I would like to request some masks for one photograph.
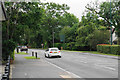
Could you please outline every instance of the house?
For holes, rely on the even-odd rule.
[[[113,25],[112,27],[112,40],[113,44],[117,44],[118,38],[115,31],[115,27]]]
[[[0,3],[0,21],[5,21],[7,18],[5,9],[4,4],[1,0]]]

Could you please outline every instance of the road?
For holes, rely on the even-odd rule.
[[[89,53],[72,52],[70,51],[61,51],[62,53],[62,58],[52,57],[54,58],[45,58],[44,55],[44,50],[36,49],[29,49],[29,55],[16,55],[16,60],[13,67],[13,78],[118,78],[118,60],[116,59],[102,57],[94,55],[89,55]],[[38,53],[38,57],[40,57],[40,59],[38,60],[27,60],[22,56],[31,56],[32,51],[37,51]]]

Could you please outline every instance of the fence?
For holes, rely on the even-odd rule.
[[[2,76],[2,79],[0,80],[9,80],[10,72],[10,56],[9,56],[4,70],[5,70]]]

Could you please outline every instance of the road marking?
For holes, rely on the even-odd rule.
[[[105,66],[99,65],[94,65],[97,66],[105,68],[112,70],[116,70],[117,69]]]
[[[27,76],[27,73],[25,73],[25,76]]]
[[[116,70],[116,69],[109,67],[104,66],[104,68],[111,69],[112,70]]]
[[[64,69],[50,62],[49,63],[46,59],[46,62],[62,70],[63,71],[68,73],[69,74],[74,76],[74,78],[83,78],[75,74]]]
[[[82,61],[79,62],[86,63],[88,62]]]
[[[71,76],[67,75],[59,75],[63,78],[73,78]]]

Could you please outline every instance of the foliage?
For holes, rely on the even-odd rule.
[[[120,55],[120,46],[118,45],[97,45],[97,51],[102,53],[111,54]]]
[[[4,26],[2,30],[3,36],[3,41],[7,40],[11,40],[17,44],[15,45],[27,45],[33,47],[42,47],[41,44],[44,44],[44,48],[49,47],[51,46],[52,42],[52,37],[53,33],[55,37],[55,42],[58,42],[59,40],[59,33],[64,24],[65,26],[65,23],[61,20],[66,18],[63,18],[66,16],[67,19],[65,20],[69,20],[67,24],[67,26],[71,26],[75,23],[79,21],[78,20],[74,15],[67,12],[68,9],[69,11],[69,7],[65,4],[59,5],[61,4],[51,3],[47,3],[29,2],[5,2],[6,12],[7,12],[8,20],[2,23],[2,26]],[[3,43],[3,47],[4,46],[5,48],[3,48],[3,53],[9,54],[9,51],[5,45],[6,45],[4,41]],[[70,16],[67,16],[68,14]],[[64,14],[64,17],[63,16]],[[15,47],[14,48],[15,50]]]
[[[39,59],[41,58],[37,58],[33,56],[29,56],[27,57],[23,57],[26,59]]]
[[[16,46],[16,43],[12,40],[6,40],[2,41],[2,56],[3,60],[7,60],[7,59],[10,54],[11,58],[14,58],[13,53],[14,55],[14,50]]]
[[[109,33],[110,35],[109,31],[103,30],[97,30],[93,31],[93,33],[88,35],[85,40],[86,43],[90,46],[91,50],[96,50],[96,45],[98,44],[109,43],[109,37],[110,37]]]
[[[15,54],[27,55],[29,53],[22,52],[20,52],[18,53]]]
[[[119,43],[120,39],[119,36],[120,38],[120,26],[119,28],[120,24],[120,15],[119,17],[120,13],[120,1],[118,0],[114,0],[110,2],[104,2],[101,4],[100,5],[96,4],[95,4],[92,6],[92,4],[88,4],[86,7],[88,11],[93,12],[97,15],[102,18],[103,22],[103,26],[107,26],[105,27],[110,28],[111,25],[115,27],[116,33],[118,37],[118,43],[119,41],[118,45],[120,42]],[[95,6],[97,7],[92,7],[94,6]]]
[[[85,43],[86,38],[89,34],[93,33],[94,29],[95,31],[94,24],[93,26],[91,22],[89,25],[79,27],[77,30],[76,35],[77,33],[76,42],[76,46],[88,46],[86,42]]]
[[[62,46],[62,43],[55,43],[54,46],[55,47],[59,48],[60,50]]]

